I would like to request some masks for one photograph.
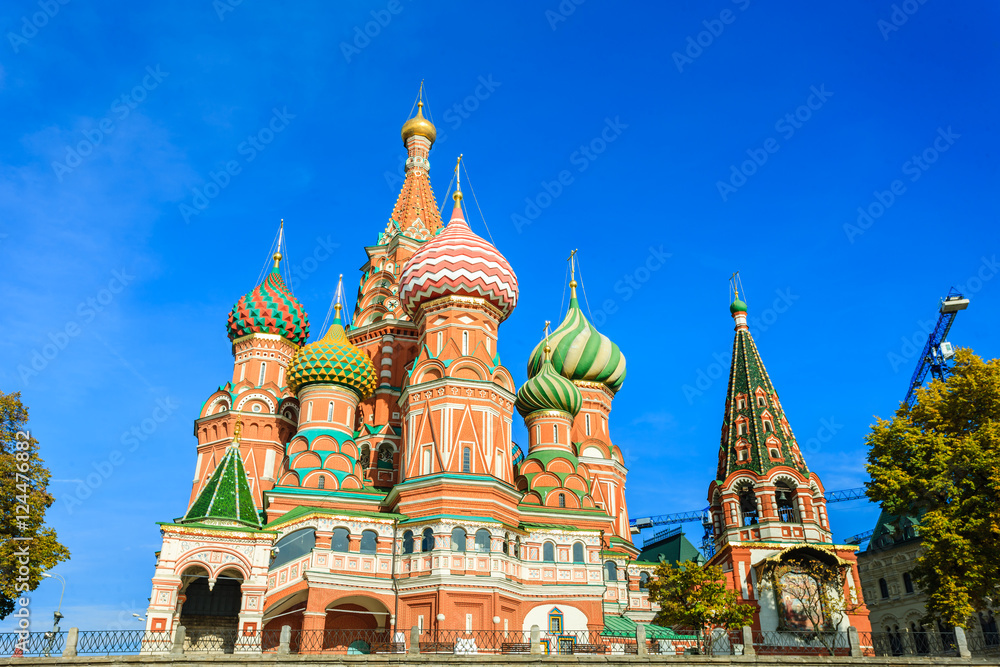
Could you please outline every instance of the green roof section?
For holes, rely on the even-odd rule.
[[[407,519],[406,515],[394,513],[356,511],[326,508],[303,506],[299,506],[268,523],[266,527],[271,528],[282,525],[308,515],[317,514],[328,516],[341,516],[353,518],[374,518],[376,519],[403,520]]]
[[[635,637],[637,625],[635,621],[623,616],[604,615],[604,629],[601,634],[607,636]],[[649,624],[644,624],[647,639],[656,640],[695,640],[693,635],[680,635],[670,628]]]
[[[703,564],[706,560],[697,549],[686,537],[682,531],[668,535],[662,539],[645,543],[637,558],[638,561],[644,561],[650,563],[657,563],[664,562],[676,565],[681,562],[693,560]]]
[[[238,445],[234,443],[227,450],[221,461],[183,518],[177,522],[182,524],[201,523],[208,519],[230,521],[252,528],[261,529],[262,525],[250,490],[246,472],[241,458]]]
[[[737,300],[733,305],[743,307],[732,312],[736,325],[720,449],[717,478],[723,480],[738,470],[747,470],[763,476],[777,466],[791,467],[808,478],[809,472],[773,384],[767,372],[754,340],[745,322],[746,303]]]

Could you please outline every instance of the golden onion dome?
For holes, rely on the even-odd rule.
[[[419,101],[416,115],[405,123],[402,128],[401,135],[404,145],[411,136],[424,136],[432,143],[436,140],[436,129],[434,125],[422,115],[422,110],[423,102]]]

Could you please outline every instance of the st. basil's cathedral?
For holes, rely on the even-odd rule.
[[[160,524],[162,536],[146,619],[149,631],[236,629],[245,634],[281,629],[454,629],[522,632],[536,625],[553,637],[568,631],[633,628],[654,618],[646,585],[658,562],[646,562],[632,539],[625,494],[626,467],[611,437],[610,412],[626,375],[625,355],[584,316],[571,278],[569,306],[562,321],[527,358],[528,380],[518,389],[500,358],[499,328],[518,304],[518,282],[514,270],[496,247],[473,232],[466,220],[460,185],[445,226],[431,187],[429,154],[437,133],[420,104],[401,130],[406,152],[405,179],[389,221],[366,254],[350,325],[340,287],[331,326],[311,344],[307,312],[282,279],[280,239],[272,271],[234,305],[227,322],[234,360],[232,379],[208,397],[195,423],[197,447],[193,485],[184,517]],[[708,492],[716,543],[711,563],[720,565],[743,602],[757,606],[756,629],[793,628],[796,610],[782,597],[781,581],[802,557],[824,559],[844,567],[843,605],[855,609],[844,622],[868,630],[852,546],[833,546],[820,479],[808,470],[746,324],[746,305],[738,299],[731,305],[736,331],[718,473]],[[512,442],[515,409],[528,430],[527,452]],[[669,639],[671,630],[648,626],[650,635]]]

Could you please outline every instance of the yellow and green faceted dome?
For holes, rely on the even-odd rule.
[[[551,363],[556,372],[570,380],[602,383],[615,394],[623,385],[626,373],[626,359],[616,344],[596,330],[583,315],[575,296],[575,283],[569,308],[563,321],[548,338],[548,345],[552,348]],[[543,365],[545,341],[541,341],[530,355],[527,369],[529,377],[538,373]]]
[[[308,317],[304,309],[285,284],[276,266],[261,284],[239,299],[229,315],[227,328],[230,341],[256,333],[267,333],[280,335],[297,346],[303,346],[308,338],[309,328]]]
[[[362,350],[350,343],[342,326],[338,308],[338,313],[326,334],[321,340],[308,344],[297,351],[288,369],[287,382],[290,389],[297,393],[301,387],[311,384],[336,384],[348,387],[358,394],[361,400],[368,398],[374,391],[377,381],[377,375],[370,359]]]
[[[579,412],[582,406],[582,395],[579,389],[572,382],[561,375],[554,369],[549,359],[545,358],[538,373],[528,379],[517,391],[515,405],[523,418],[534,412],[544,410],[556,410],[568,413],[571,417],[575,417]]]

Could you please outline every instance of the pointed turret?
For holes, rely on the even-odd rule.
[[[239,446],[241,423],[237,422],[233,440],[219,464],[183,518],[177,522],[181,524],[214,522],[231,523],[258,529],[262,528],[249,485],[246,471],[241,458]]]
[[[772,468],[783,466],[793,468],[808,479],[809,472],[769,376],[747,325],[747,305],[739,299],[738,291],[729,309],[736,325],[717,476],[721,481],[737,470],[748,470],[765,476]]]

